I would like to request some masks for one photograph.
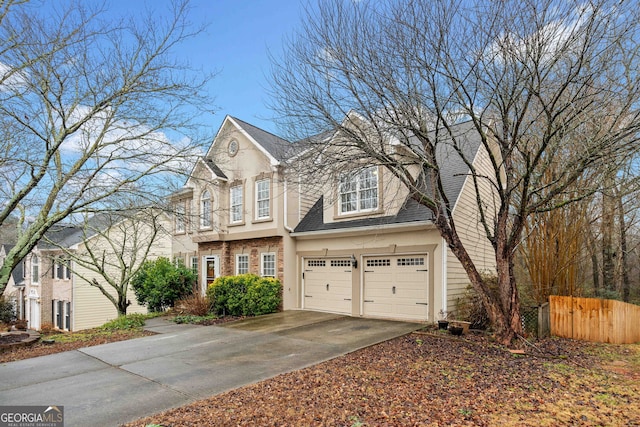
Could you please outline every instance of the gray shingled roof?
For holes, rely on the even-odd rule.
[[[299,232],[324,231],[328,230],[367,227],[431,220],[433,216],[431,211],[411,198],[407,198],[397,214],[389,216],[365,218],[347,221],[324,223],[323,218],[324,199],[322,196],[309,211],[293,231]],[[454,204],[458,198],[469,170],[467,165],[450,144],[443,143],[438,145],[436,156],[438,163],[443,174],[443,185],[445,193],[450,202]],[[456,124],[453,130],[460,148],[467,159],[473,160],[481,144],[481,141],[471,122]]]
[[[286,160],[288,155],[289,155],[292,144],[288,141],[273,134],[248,123],[235,117],[229,116],[235,121],[257,142],[269,153],[275,158],[280,161]]]
[[[386,225],[424,221],[432,219],[432,213],[424,206],[419,204],[412,199],[407,199],[399,211],[397,215],[389,216],[367,218],[345,221],[327,223],[323,223],[324,198],[322,195],[297,226],[293,232],[322,231],[344,229],[381,226]]]
[[[21,259],[20,261],[12,270],[11,274],[14,280],[14,284],[17,285],[24,281],[24,277],[23,264]],[[15,245],[11,244],[2,244],[2,247],[4,247],[5,254],[9,252]]]
[[[45,234],[45,238],[38,243],[38,248],[44,250],[49,250],[56,249],[60,247],[69,248],[96,234],[98,230],[103,231],[126,217],[115,213],[103,212],[105,213],[98,213],[90,217],[85,224],[78,224],[80,225],[71,224],[57,225],[53,227]]]
[[[219,178],[228,179],[226,175],[224,173],[211,159],[205,159],[207,158],[203,159],[205,164],[213,171],[215,175],[219,177]]]

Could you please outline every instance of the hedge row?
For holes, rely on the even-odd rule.
[[[242,275],[218,277],[208,288],[207,295],[213,303],[213,312],[219,315],[243,316],[253,316],[277,312],[281,304],[281,284],[278,279],[262,277],[252,274],[244,274]]]

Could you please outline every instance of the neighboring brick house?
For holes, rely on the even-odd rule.
[[[218,276],[249,272],[279,278],[283,284],[283,309],[306,309],[360,316],[434,322],[440,310],[451,310],[469,282],[463,269],[435,228],[430,211],[408,198],[408,193],[384,167],[365,164],[348,185],[327,179],[320,191],[288,175],[285,152],[295,145],[238,119],[227,116],[207,153],[194,167],[184,188],[172,196],[174,211],[174,258],[179,258],[198,271],[201,292]],[[440,169],[446,172],[445,187],[448,199],[455,202],[453,213],[460,234],[480,270],[493,271],[495,264],[490,245],[479,223],[475,205],[475,189],[468,175],[468,167],[455,151],[441,145],[438,154]],[[466,158],[475,158],[474,165],[489,176],[491,171],[478,137],[468,124],[459,124],[455,130],[465,139]],[[343,190],[352,193],[343,197]]]

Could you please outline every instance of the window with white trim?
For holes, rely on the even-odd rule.
[[[230,219],[231,223],[237,223],[242,221],[243,201],[243,197],[242,186],[238,185],[231,188],[230,192],[231,210],[231,217]]]
[[[261,276],[266,277],[276,277],[276,253],[261,253]]]
[[[372,166],[358,171],[354,173],[343,175],[340,180],[339,189],[339,204],[340,214],[354,213],[372,211],[378,209],[378,167]]]
[[[201,217],[200,215],[201,221],[201,228],[211,227],[211,196],[208,190],[205,190],[201,195],[200,201],[201,213],[200,211]]]
[[[198,257],[196,256],[192,256],[191,259],[191,269],[193,273],[197,276],[198,272]]]
[[[271,179],[265,179],[256,182],[256,219],[265,219],[270,217],[270,193]]]
[[[249,273],[249,255],[247,254],[237,254],[236,257],[236,274],[245,274]]]
[[[32,283],[39,283],[39,260],[38,256],[34,254],[31,258],[31,262],[32,274],[31,279]]]
[[[174,212],[175,220],[175,230],[177,233],[181,233],[185,231],[185,205],[183,200],[175,204]]]

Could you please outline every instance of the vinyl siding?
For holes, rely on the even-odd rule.
[[[454,210],[454,218],[458,233],[465,247],[478,269],[482,272],[495,272],[495,259],[493,249],[480,222],[480,215],[477,208],[476,193],[472,178],[467,176]],[[458,299],[463,295],[470,284],[470,280],[461,264],[449,248],[447,251],[447,277],[448,281],[447,296],[447,311],[454,311]],[[475,163],[479,176],[492,176],[493,172],[488,155],[482,147],[476,156]],[[494,215],[493,196],[491,187],[486,180],[480,183],[481,198],[485,205],[486,212],[490,215]]]
[[[81,275],[90,281],[94,278],[99,281],[105,280],[98,273],[77,266],[78,273],[73,276],[72,330],[80,330],[99,326],[117,317],[117,311],[114,305],[96,288],[91,286],[84,280],[79,277]],[[159,233],[157,237],[148,259],[155,259],[162,256],[171,258],[171,236],[167,233]],[[130,287],[126,294],[131,303],[126,313],[147,313],[146,307],[138,305],[133,291]],[[91,244],[100,244],[101,236],[90,240]],[[171,230],[171,225],[168,219],[164,226],[166,230]],[[117,277],[120,270],[114,269],[113,276]],[[79,254],[86,249],[82,246],[78,250]],[[111,293],[115,296],[115,290]],[[105,242],[104,247],[108,247]]]

